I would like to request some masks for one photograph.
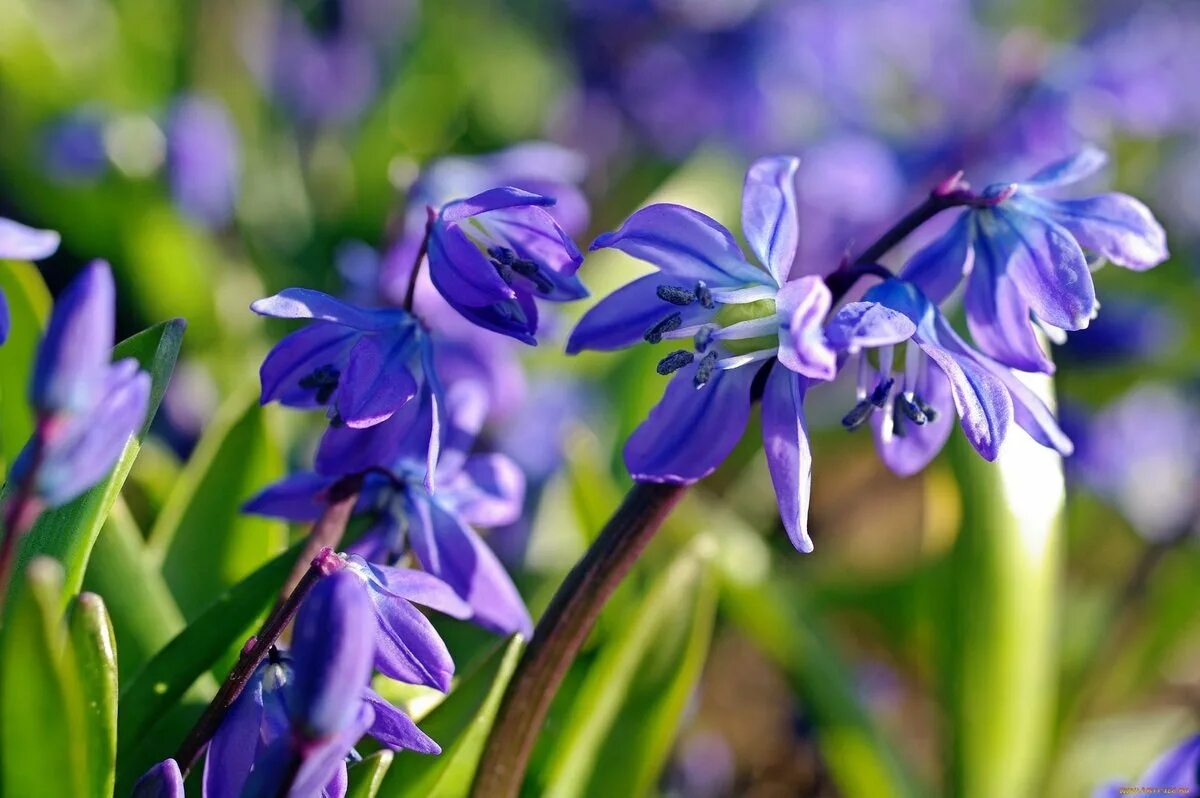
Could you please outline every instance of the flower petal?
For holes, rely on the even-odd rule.
[[[1133,197],[1119,193],[1109,193],[1082,199],[1057,201],[1038,200],[1037,204],[1044,209],[1047,216],[1068,230],[1082,247],[1101,255],[1115,264],[1138,271],[1144,271],[1160,264],[1169,257],[1165,231],[1145,205]]]
[[[689,282],[704,281],[711,287],[736,287],[748,284],[770,284],[771,278],[767,273],[747,262],[729,231],[710,217],[684,206],[664,203],[647,206],[631,215],[618,230],[600,235],[590,249],[614,248],[654,265],[666,275]]]
[[[368,730],[369,734],[393,750],[410,750],[425,754],[435,755],[441,753],[441,747],[417,727],[410,717],[393,706],[374,691],[368,688],[365,692],[364,697],[374,710],[374,721]]]
[[[133,788],[132,798],[184,798],[185,794],[182,775],[177,762],[173,759],[167,759],[155,765],[140,778]],[[221,798],[219,794],[213,793],[214,798]]]
[[[7,339],[11,321],[9,309],[7,301],[3,291],[0,291],[0,345],[3,345]]]
[[[760,158],[752,164],[746,175],[742,201],[742,220],[743,232],[752,250],[773,276],[779,285],[786,284],[799,241],[798,214],[795,187],[795,177],[799,164],[799,158],[785,156]]]
[[[329,798],[342,798],[344,794],[344,782],[340,772],[345,770],[345,759],[353,746],[374,723],[374,707],[366,701],[351,701],[347,703],[353,712],[353,719],[345,728],[306,751],[289,793],[289,798],[307,798],[323,794]],[[263,791],[247,793],[253,795],[270,795],[275,793]]]
[[[808,380],[784,368],[774,367],[768,377],[762,399],[762,426],[765,454],[779,506],[781,518],[790,540],[799,551],[809,553],[814,549],[807,528],[811,482],[812,458],[803,407]]]
[[[110,362],[115,326],[115,290],[111,269],[104,261],[93,261],[68,287],[55,303],[47,329],[38,350],[30,397],[31,403],[39,409],[47,411],[79,411],[94,399],[91,393],[101,370]]]
[[[444,643],[428,619],[408,601],[388,593],[370,591],[378,626],[374,649],[374,666],[385,676],[405,683],[429,686],[444,692],[448,690],[454,671],[454,662]]]
[[[827,340],[824,328],[825,319],[832,304],[832,297],[829,289],[821,277],[808,275],[789,282],[781,288],[776,298],[776,304],[779,327],[779,362],[792,371],[815,380],[832,380],[837,370],[837,354]]]
[[[1067,230],[1050,220],[1012,211],[996,209],[994,220],[1005,227],[1013,237],[1014,248],[1005,268],[1032,311],[1041,319],[1064,330],[1084,329],[1097,307],[1092,277],[1082,250]],[[990,215],[980,214],[980,232],[986,233],[995,230]]]
[[[61,237],[57,232],[32,228],[6,218],[0,218],[0,259],[17,260],[40,260],[48,257],[56,252],[61,242]]]
[[[379,583],[376,587],[389,593],[398,598],[430,608],[459,619],[464,619],[470,617],[472,610],[452,588],[441,579],[428,572],[373,563],[363,563],[375,581]]]
[[[884,464],[894,473],[902,477],[913,475],[924,469],[942,449],[953,427],[955,408],[948,379],[942,371],[926,364],[915,388],[915,394],[937,413],[934,418],[919,426],[901,414],[898,418],[886,412],[872,413],[871,422],[877,449]]]
[[[317,388],[300,386],[300,382],[324,367],[333,367],[341,371],[348,353],[360,336],[358,331],[335,323],[319,321],[308,325],[284,337],[273,347],[264,360],[260,369],[260,378],[262,387],[261,402],[277,401],[286,406],[300,408],[315,408],[324,404],[317,401]]]
[[[455,480],[443,486],[442,494],[448,501],[452,501],[458,513],[466,523],[484,528],[508,525],[516,521],[522,513],[526,486],[525,475],[511,458],[499,453],[472,455],[465,461],[463,469]]]
[[[947,232],[914,254],[901,271],[899,277],[917,286],[932,302],[940,304],[952,293],[964,275],[971,270],[974,254],[971,244],[971,212],[963,212]]]
[[[273,296],[257,300],[251,304],[251,308],[256,314],[275,318],[298,319],[314,319],[334,322],[361,331],[376,331],[414,324],[413,319],[407,312],[396,309],[371,309],[361,308],[318,291],[304,288],[288,288]]]
[[[458,224],[445,225],[439,224],[434,227],[429,241],[428,264],[430,276],[439,293],[455,307],[483,308],[515,297],[516,292],[503,280],[490,259]]]
[[[1001,365],[984,361],[991,371],[1004,385],[1011,397],[1015,422],[1038,443],[1057,452],[1064,457],[1070,456],[1074,450],[1074,445],[1068,436],[1064,433],[1050,408],[1015,373]]]
[[[573,241],[558,224],[552,215],[541,207],[522,207],[489,213],[482,221],[489,232],[501,237],[511,244],[518,257],[534,261],[541,269],[541,273],[550,283],[550,290],[543,290],[520,276],[513,277],[529,285],[537,296],[552,301],[570,301],[586,297],[589,292],[575,275],[583,260],[583,256]]]
[[[362,336],[349,352],[345,371],[340,375],[336,395],[336,405],[339,417],[346,426],[359,429],[374,426],[386,420],[415,396],[418,389],[416,380],[405,365],[405,353],[412,350],[411,335],[406,334],[389,341],[381,341],[379,336]]]
[[[1091,146],[1086,146],[1074,155],[1046,166],[1031,177],[1021,183],[1022,186],[1040,189],[1056,188],[1078,182],[1096,173],[1107,163],[1108,157],[1103,151]]]
[[[206,798],[239,798],[252,768],[259,745],[263,715],[262,681],[265,665],[260,665],[219,726],[208,747],[203,775],[203,793]]]
[[[423,567],[449,584],[474,610],[473,621],[484,628],[506,634],[518,632],[527,638],[532,634],[532,622],[519,593],[502,565],[491,550],[471,528],[436,502],[422,497],[415,502],[411,542],[418,559]]]
[[[472,197],[451,202],[445,205],[440,214],[441,220],[451,223],[481,214],[500,209],[522,206],[546,206],[553,205],[555,201],[552,197],[543,196],[509,186],[487,189]]]
[[[625,463],[632,477],[639,481],[691,484],[710,474],[728,456],[743,434],[750,414],[750,388],[758,368],[742,368],[715,372],[704,387],[697,389],[693,382],[699,363],[695,362],[676,372],[660,401],[630,436],[624,448]]]
[[[698,301],[686,306],[676,306],[660,298],[657,293],[658,286],[671,283],[664,275],[655,273],[638,278],[604,298],[586,313],[572,332],[566,348],[567,354],[575,354],[586,349],[607,351],[625,348],[641,341],[648,330],[674,312],[680,312],[682,327],[704,322],[714,314],[714,310],[705,308]]]
[[[916,325],[906,315],[877,302],[861,301],[847,304],[839,309],[830,320],[826,330],[829,344],[839,351],[855,354],[863,349],[897,344],[907,340],[915,333]]]
[[[312,472],[301,472],[291,475],[265,488],[242,505],[242,512],[246,513],[295,521],[314,521],[322,515],[326,508],[325,491],[337,481],[336,477],[323,476]]]

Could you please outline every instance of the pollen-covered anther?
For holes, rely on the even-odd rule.
[[[553,289],[553,283],[542,272],[537,263],[531,260],[518,258],[513,260],[511,264],[512,271],[533,282],[539,291],[548,292]]]
[[[861,426],[870,416],[877,406],[870,401],[866,400],[861,400],[841,419],[841,424],[848,430],[854,430]]]
[[[878,408],[884,407],[893,385],[895,381],[890,377],[879,382],[874,389],[869,398],[870,403]]]
[[[710,351],[701,359],[693,381],[696,388],[701,388],[709,382],[716,367],[718,356],[717,351]]]
[[[659,298],[664,301],[677,306],[687,306],[696,301],[697,297],[695,293],[679,287],[665,284],[656,287],[656,293]]]
[[[491,258],[503,265],[507,266],[511,266],[516,259],[516,253],[509,248],[497,246],[488,247],[487,253]]]
[[[700,328],[693,337],[693,344],[696,351],[703,354],[711,344],[715,336],[715,329],[711,326],[706,325]]]
[[[923,425],[929,421],[928,417],[917,402],[919,401],[915,396],[911,399],[907,396],[903,394],[898,394],[895,401],[895,406],[906,417],[916,425]]]
[[[689,351],[680,349],[670,353],[659,361],[656,368],[658,374],[666,376],[671,374],[694,361],[694,354]]]
[[[644,334],[644,340],[650,343],[655,344],[661,342],[665,334],[680,328],[682,324],[682,315],[678,312],[674,312],[669,315],[657,323]]]
[[[309,374],[301,378],[298,383],[301,388],[315,390],[315,397],[318,403],[323,404],[327,403],[338,386],[340,378],[340,371],[330,363],[319,367]]]
[[[926,402],[919,396],[914,396],[914,402],[917,404],[925,418],[927,423],[933,423],[938,417],[938,411]]]

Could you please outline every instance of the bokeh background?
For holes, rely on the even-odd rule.
[[[133,673],[154,649],[152,626],[165,635],[286,545],[287,528],[237,514],[238,503],[287,470],[308,465],[319,420],[257,406],[257,362],[287,327],[253,317],[249,301],[295,284],[380,304],[396,296],[388,272],[413,213],[497,176],[557,182],[576,212],[581,245],[651,199],[686,202],[737,228],[741,173],[757,154],[800,155],[801,260],[830,268],[881,233],[937,181],[962,168],[974,184],[1015,179],[1089,141],[1113,155],[1102,182],[1143,198],[1168,228],[1172,260],[1144,275],[1103,267],[1096,276],[1103,311],[1091,328],[1054,347],[1060,409],[1079,449],[1064,469],[1046,455],[1014,450],[1006,467],[975,463],[958,440],[923,476],[897,480],[877,461],[867,436],[844,433],[835,422],[852,401],[849,387],[824,390],[811,412],[815,435],[814,555],[795,554],[780,531],[756,435],[688,498],[611,605],[555,706],[529,780],[530,794],[729,796],[1082,795],[1111,778],[1133,779],[1161,749],[1197,728],[1200,705],[1200,557],[1194,535],[1200,510],[1200,272],[1200,3],[1163,0],[560,0],[0,0],[0,215],[63,232],[64,248],[41,269],[55,292],[91,257],[111,260],[119,282],[121,328],[128,333],[170,316],[189,320],[183,360],[114,520],[154,565],[145,594],[164,611],[117,625],[122,674]],[[549,319],[537,350],[495,338],[494,363],[504,385],[485,442],[519,458],[533,483],[527,522],[492,534],[536,614],[627,486],[619,446],[663,390],[653,349],[569,359],[561,347],[580,306]],[[580,274],[599,297],[640,268],[619,255],[589,257]],[[446,629],[462,671],[484,644],[468,629]]]

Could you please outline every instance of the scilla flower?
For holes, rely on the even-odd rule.
[[[317,458],[317,473],[296,474],[263,491],[244,506],[247,512],[299,521],[313,521],[322,513],[329,488],[347,474],[367,472],[356,512],[371,518],[371,525],[349,550],[371,562],[391,565],[410,551],[424,570],[444,581],[470,607],[470,620],[496,632],[530,634],[532,624],[522,599],[499,560],[473,527],[502,526],[519,518],[525,490],[523,473],[506,457],[496,454],[468,454],[486,413],[486,398],[472,383],[459,383],[449,391],[447,421],[442,427],[436,491],[430,491],[422,478],[432,417],[428,400],[412,403],[392,419],[369,430],[338,429],[328,432]]]
[[[1085,250],[1134,271],[1149,269],[1168,258],[1165,233],[1146,206],[1126,194],[1111,193],[1071,200],[1052,199],[1049,193],[1093,175],[1107,160],[1102,152],[1088,148],[1073,157],[1048,166],[1024,182],[988,186],[981,195],[985,201],[964,211],[946,234],[915,255],[901,275],[919,286],[934,303],[941,303],[955,287],[964,273],[968,274],[964,301],[966,316],[973,339],[982,351],[1013,368],[1051,373],[1054,366],[1042,350],[1033,323],[1063,330],[1085,329],[1098,308]]]
[[[132,798],[184,798],[185,792],[182,774],[178,765],[174,759],[167,759],[154,766],[143,775],[134,786]]]
[[[430,231],[428,265],[434,285],[450,305],[474,324],[535,345],[539,314],[534,300],[569,301],[587,297],[587,290],[575,275],[583,255],[545,206],[554,205],[554,199],[511,187],[489,189],[470,198],[447,203],[437,214]]]
[[[1162,755],[1137,779],[1129,783],[1115,782],[1093,791],[1092,798],[1118,798],[1125,795],[1143,793],[1157,793],[1178,795],[1182,798],[1200,798],[1200,733],[1185,739]]]
[[[805,551],[812,549],[800,519],[808,513],[799,485],[807,482],[810,465],[802,411],[803,394],[810,380],[830,380],[836,373],[836,353],[825,339],[823,324],[833,299],[826,284],[814,275],[788,280],[798,235],[793,179],[799,162],[794,158],[780,157],[757,160],[747,174],[743,196],[743,231],[763,269],[747,261],[729,231],[710,217],[680,205],[656,204],[634,213],[618,231],[600,236],[592,249],[613,247],[655,265],[659,271],[640,278],[607,297],[585,315],[571,336],[567,351],[619,349],[643,341],[678,340],[687,344],[662,358],[658,365],[659,374],[674,374],[663,398],[625,446],[625,463],[636,480],[690,484],[712,472],[740,440],[750,414],[752,387],[764,361],[779,360],[767,379],[764,394],[764,440],[787,529],[795,545]]]
[[[109,265],[95,260],[58,298],[37,356],[29,398],[38,418],[33,438],[14,464],[11,476],[14,485],[31,478],[34,495],[51,508],[66,503],[93,486],[112,468],[129,438],[144,424],[151,387],[149,375],[139,369],[135,359],[110,362],[114,335],[115,290]]]
[[[8,219],[0,218],[0,260],[40,260],[50,256],[57,250],[60,243],[60,235],[53,231],[33,229]],[[0,290],[0,345],[7,339],[10,323],[10,315],[4,294]]]

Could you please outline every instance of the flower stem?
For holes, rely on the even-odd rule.
[[[30,442],[29,463],[22,476],[13,495],[9,499],[4,508],[2,537],[0,537],[0,625],[3,620],[3,613],[16,560],[19,543],[34,525],[43,508],[43,503],[37,496],[34,489],[37,473],[43,458],[46,429],[46,421],[40,420]]]
[[[590,547],[567,576],[541,618],[507,688],[482,756],[471,793],[477,798],[514,798],[518,795],[533,747],[556,692],[607,600],[686,490],[687,485],[636,483]],[[875,262],[930,218],[948,208],[981,202],[956,175],[935,188],[921,205],[911,211],[853,261],[825,278],[836,304],[861,277],[871,274],[885,278],[893,275]]]
[[[608,599],[687,488],[683,485],[636,483],[583,557],[572,569],[539,620],[533,636],[509,684],[482,757],[472,793],[479,798],[504,798],[517,795],[535,742],[553,698],[566,673]]]
[[[409,312],[413,310],[415,292],[421,265],[427,255],[431,233],[437,217],[437,211],[430,205],[427,209],[427,219],[422,240],[411,269],[404,300],[403,308]]]
[[[313,561],[324,548],[338,550],[347,525],[356,505],[363,480],[363,474],[355,474],[342,478],[328,489],[328,502],[324,513],[314,524],[286,582],[281,589],[277,606],[282,605],[300,582]]]
[[[287,599],[266,619],[257,635],[249,639],[240,656],[216,694],[186,737],[174,757],[185,778],[211,737],[215,734],[227,712],[240,695],[259,664],[276,642],[284,629],[292,619],[303,600],[319,580],[337,568],[340,562],[331,548],[325,548],[320,551]]]

